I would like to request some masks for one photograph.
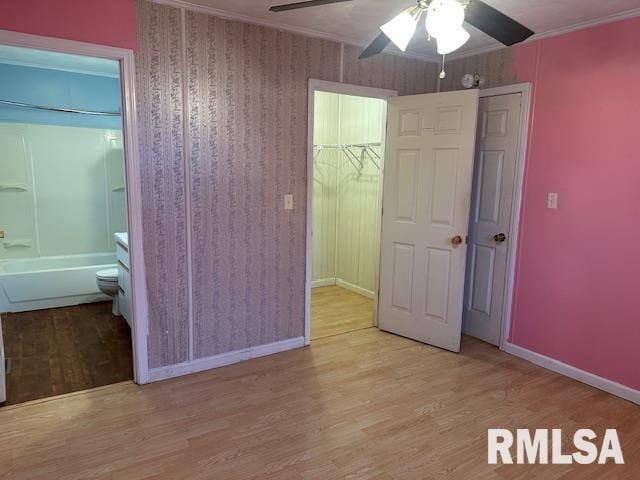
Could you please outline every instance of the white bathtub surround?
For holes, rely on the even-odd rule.
[[[0,241],[0,259],[27,258],[90,254],[115,251],[113,233],[127,230],[122,132],[118,130],[12,123],[0,123],[0,144],[2,148],[2,160],[0,164],[0,230],[4,230],[5,238]]]
[[[108,301],[110,298],[99,291],[96,282],[97,271],[116,266],[116,252],[81,255],[73,255],[28,259],[0,260],[0,312],[17,312],[74,305],[99,301]]]

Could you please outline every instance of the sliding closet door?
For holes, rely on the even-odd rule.
[[[459,351],[461,330],[467,235],[478,103],[478,90],[391,98],[388,103],[388,125],[384,182],[379,313],[379,327],[384,330],[454,351]]]

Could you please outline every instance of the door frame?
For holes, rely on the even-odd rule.
[[[308,119],[307,148],[307,177],[306,186],[307,190],[306,207],[306,238],[305,269],[305,306],[304,329],[304,344],[309,346],[311,339],[311,307],[312,273],[312,232],[313,184],[313,155],[314,121],[315,91],[338,94],[381,99],[385,100],[398,95],[398,91],[315,79],[310,79],[308,86]],[[378,268],[374,302],[377,306],[379,275]],[[383,153],[386,139],[386,127],[381,140]],[[381,203],[382,193],[378,200],[381,212]],[[384,169],[381,163],[381,178]]]
[[[118,61],[120,65],[120,76],[122,99],[122,119],[128,223],[130,264],[132,291],[132,338],[134,381],[140,385],[149,382],[147,345],[148,327],[148,308],[146,278],[143,251],[142,224],[142,198],[137,120],[136,112],[134,50],[57,38],[0,30],[0,45],[5,45],[109,59]]]
[[[531,107],[531,83],[527,82],[480,90],[480,98],[521,93],[522,97],[516,158],[516,167],[512,200],[512,211],[509,232],[509,242],[507,254],[507,264],[502,321],[500,336],[499,349],[504,350],[510,334],[513,306],[513,301],[520,227],[522,202],[528,141],[529,123]]]

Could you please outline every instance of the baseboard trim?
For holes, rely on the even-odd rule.
[[[251,359],[299,348],[305,346],[304,336],[302,336],[271,343],[225,353],[165,367],[153,368],[149,370],[149,382],[154,382],[229,365]]]
[[[375,293],[366,289],[350,283],[336,277],[336,285],[338,286],[359,294],[364,296],[368,298],[375,299]]]
[[[554,359],[508,342],[503,345],[503,351],[528,361],[544,368],[566,376],[624,399],[636,404],[640,404],[640,391],[577,368]]]
[[[323,279],[320,279],[312,281],[311,289],[312,288],[316,288],[334,285],[336,284],[336,279],[334,278],[327,278]]]

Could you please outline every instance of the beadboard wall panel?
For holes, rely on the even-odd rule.
[[[325,150],[315,154],[314,167],[312,266],[312,279],[317,282],[343,282],[373,295],[377,283],[380,219],[379,193],[380,179],[379,160],[372,161],[368,156],[364,156],[362,168],[355,164],[340,150]],[[348,144],[381,143],[383,134],[383,112],[386,104],[383,100],[321,92],[316,92],[314,114],[314,144]],[[382,150],[376,146],[375,151],[380,155]],[[352,149],[358,156],[360,150]]]
[[[336,150],[327,149],[315,152],[313,179],[312,260],[312,280],[316,282],[322,281],[335,282],[336,270],[336,236],[337,176],[339,163],[344,158],[342,153]],[[325,92],[316,92],[314,104],[314,145],[335,145],[339,143],[339,95]]]
[[[181,22],[179,9],[138,0],[137,7],[139,49],[136,53],[136,83],[141,169],[143,222],[143,245],[147,278],[149,317],[149,336],[148,340],[149,364],[151,368],[188,361],[188,303],[186,197],[185,186],[182,85]]]
[[[381,161],[374,161],[365,155],[362,168],[357,168],[343,156],[339,164],[338,177],[337,251],[336,278],[361,289],[373,295],[377,284],[377,276],[379,260],[380,212],[379,198],[381,183],[379,166]],[[386,107],[386,102],[376,99],[341,95],[340,100],[340,144],[378,143],[382,142],[383,132],[383,111]],[[380,156],[381,148],[374,148]]]
[[[304,335],[305,213],[307,83],[309,78],[337,80],[339,44],[187,11],[187,45],[190,161],[192,182],[191,191],[193,266],[194,357],[200,358]],[[282,209],[283,195],[293,193],[295,206],[291,212]]]

